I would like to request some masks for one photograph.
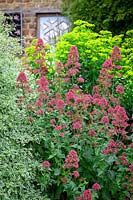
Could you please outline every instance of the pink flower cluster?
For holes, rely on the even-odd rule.
[[[100,190],[101,188],[101,187],[98,183],[94,183],[96,184],[93,184],[92,189],[96,190]]]
[[[41,76],[45,76],[47,74],[48,70],[49,69],[45,66],[42,66],[38,69],[33,69],[32,72],[34,74],[39,74]]]
[[[45,76],[42,76],[37,82],[36,80],[36,84],[39,86],[37,90],[39,94],[40,93],[41,93],[45,91],[49,91],[48,83],[49,85],[48,81]]]
[[[38,38],[37,42],[35,48],[36,46],[36,53],[37,53],[44,49],[45,47],[43,40],[40,38]]]
[[[92,200],[92,194],[90,190],[85,190],[81,196],[77,197],[77,200]]]
[[[62,124],[60,125],[56,125],[52,126],[55,128],[53,129],[59,131],[66,128],[68,126],[66,124]]]
[[[69,90],[66,94],[66,101],[67,105],[73,105],[76,99],[76,95],[74,94],[73,90]]]
[[[78,130],[82,131],[82,126],[80,122],[74,122],[72,125],[72,129]]]
[[[81,110],[82,107],[82,109],[87,111],[88,107],[92,105],[93,98],[92,97],[90,94],[86,94],[82,93],[81,89],[77,86],[74,86],[77,88],[70,89],[66,94],[66,105],[73,106],[77,107],[77,110],[79,106]]]
[[[95,98],[96,95],[94,95],[93,98],[93,104],[97,105],[103,109],[107,107],[108,105],[108,100],[107,102],[106,98],[101,98],[103,97],[96,98],[98,97]]]
[[[77,81],[80,83],[84,83],[85,79],[84,81],[84,78],[80,77],[76,79],[78,80]]]
[[[39,58],[41,59],[36,59],[36,64],[42,65],[44,63],[45,59],[43,58]]]
[[[116,126],[114,127],[125,129],[128,125],[127,121],[129,120],[129,119],[124,108],[119,105],[118,105],[114,108],[114,112],[113,116],[114,120],[112,120],[112,125]]]
[[[126,149],[126,145],[125,145],[121,142],[118,143],[116,142],[112,139],[110,141],[109,139],[108,146],[108,147],[103,150],[103,154],[107,154],[112,152],[116,153],[118,148]]]
[[[65,169],[70,168],[78,168],[79,167],[78,162],[79,162],[78,157],[78,155],[76,151],[75,150],[71,150],[67,156],[65,160],[65,163],[63,168]]]
[[[28,81],[27,77],[25,73],[26,72],[21,71],[18,75],[16,80],[17,84],[16,85],[17,88],[21,88],[24,92],[25,91],[31,92],[31,91]]]
[[[79,73],[79,68],[78,70],[75,66],[75,68],[72,68],[67,71],[67,75],[70,76],[71,76],[75,75]]]
[[[75,171],[72,172],[71,175],[77,178],[78,177],[80,176],[79,172],[75,170]]]
[[[121,52],[118,46],[115,46],[113,49],[111,54],[112,60],[121,60]]]
[[[100,75],[99,76],[98,81],[102,87],[101,89],[104,90],[106,89],[108,92],[109,87],[110,89],[112,85],[112,81],[113,75],[108,73],[108,71],[113,69],[114,67],[112,63],[112,59],[109,59],[107,60],[103,63],[102,68],[100,71]]]
[[[108,59],[104,62],[102,66],[105,68],[112,70],[113,69],[113,65],[111,57],[110,59]]]
[[[63,100],[60,99],[56,101],[56,108],[57,110],[61,110],[65,108],[65,105]]]
[[[49,90],[49,88],[48,83],[49,85],[48,81],[45,76],[41,76],[39,80],[36,81],[36,83],[38,86],[37,90],[38,94],[38,96],[37,100],[35,104],[36,107],[42,107],[43,106],[43,102],[46,98],[47,100],[47,93]],[[44,114],[39,111],[37,113],[38,114]]]
[[[42,107],[43,106],[43,102],[44,98],[38,97],[38,98],[35,104],[36,107]]]
[[[69,53],[68,54],[68,60],[66,64],[64,66],[67,70],[66,75],[69,76],[65,78],[68,78],[79,73],[79,69],[81,65],[80,64],[78,61],[79,59],[78,51],[76,46],[72,46],[70,49]],[[83,79],[80,79],[78,80],[83,82]],[[74,66],[70,68],[71,65],[72,65]]]
[[[42,165],[42,166],[46,168],[50,168],[51,164],[50,165],[49,160],[48,162],[47,160],[43,162]]]
[[[63,183],[67,183],[68,181],[67,177],[62,177],[61,180]]]
[[[119,156],[119,158],[121,161],[123,165],[129,165],[129,163],[125,155],[121,155],[123,156]]]
[[[70,49],[70,51],[68,55],[68,61],[70,64],[74,64],[78,62],[79,58],[78,50],[76,46],[72,46]]]
[[[94,129],[90,129],[89,132],[89,136],[93,136],[93,137],[97,136],[97,134],[95,130]]]
[[[124,88],[120,85],[119,84],[116,88],[116,92],[119,93],[123,94],[124,92]]]
[[[128,170],[131,172],[133,172],[133,164],[130,165]]]
[[[130,146],[130,148],[133,148],[133,143],[131,143]]]
[[[44,110],[40,110],[36,111],[37,116],[38,115],[40,115],[44,114]]]
[[[111,139],[108,144],[108,147],[103,150],[103,154],[107,154],[111,152],[117,152],[117,146],[116,142],[112,139]]]
[[[24,83],[28,83],[28,82],[25,72],[21,71],[18,75],[17,79],[15,80],[18,82]]]
[[[106,124],[110,123],[109,122],[109,120],[108,116],[103,116],[101,119],[101,123]]]

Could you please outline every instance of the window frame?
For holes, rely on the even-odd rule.
[[[43,17],[53,17],[51,16],[55,17],[53,16],[62,17],[66,17],[62,15],[61,12],[51,12],[53,11],[49,12],[45,13],[46,12],[42,13],[37,13],[37,36],[39,39],[40,36],[40,32],[41,30],[40,27],[41,29],[40,24],[40,18]],[[68,29],[71,29],[71,22],[70,24],[70,28]],[[69,19],[68,20],[69,22]]]

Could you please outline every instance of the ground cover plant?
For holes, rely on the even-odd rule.
[[[27,145],[31,147],[34,159],[40,162],[41,169],[36,176],[36,184],[42,193],[47,195],[51,200],[93,200],[97,199],[110,200],[115,200],[132,199],[133,173],[133,162],[132,158],[133,148],[133,137],[131,131],[127,131],[129,119],[124,108],[121,105],[122,96],[125,92],[120,81],[115,85],[113,81],[122,67],[116,64],[121,58],[121,53],[119,47],[115,46],[110,54],[110,58],[103,62],[96,84],[93,88],[93,92],[90,94],[82,90],[85,80],[81,75],[80,71],[82,67],[78,60],[80,60],[77,47],[73,45],[70,49],[66,63],[58,62],[55,68],[55,72],[52,80],[47,74],[45,56],[42,63],[42,58],[33,61],[41,68],[35,67],[40,70],[30,70],[31,74],[23,69],[17,76],[18,107],[25,111],[26,116],[25,120],[32,130],[32,138]],[[45,52],[45,45],[41,39],[38,39],[32,55],[42,55],[42,52]],[[27,75],[31,78],[32,76],[32,81],[28,81]]]

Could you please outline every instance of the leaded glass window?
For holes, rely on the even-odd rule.
[[[52,45],[53,46],[54,46],[56,42],[58,37],[67,32],[70,30],[70,22],[66,17],[58,15],[54,14],[56,15],[46,15],[46,16],[44,15],[39,17],[38,20],[38,37],[42,38],[44,41],[44,43],[48,43]]]

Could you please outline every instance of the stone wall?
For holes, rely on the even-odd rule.
[[[37,19],[39,14],[59,13],[60,13],[60,10],[61,0],[0,0],[0,11],[4,12],[5,13],[11,13],[20,12],[22,16],[22,36],[24,39],[24,43],[26,47],[31,41],[34,37],[37,37]]]

